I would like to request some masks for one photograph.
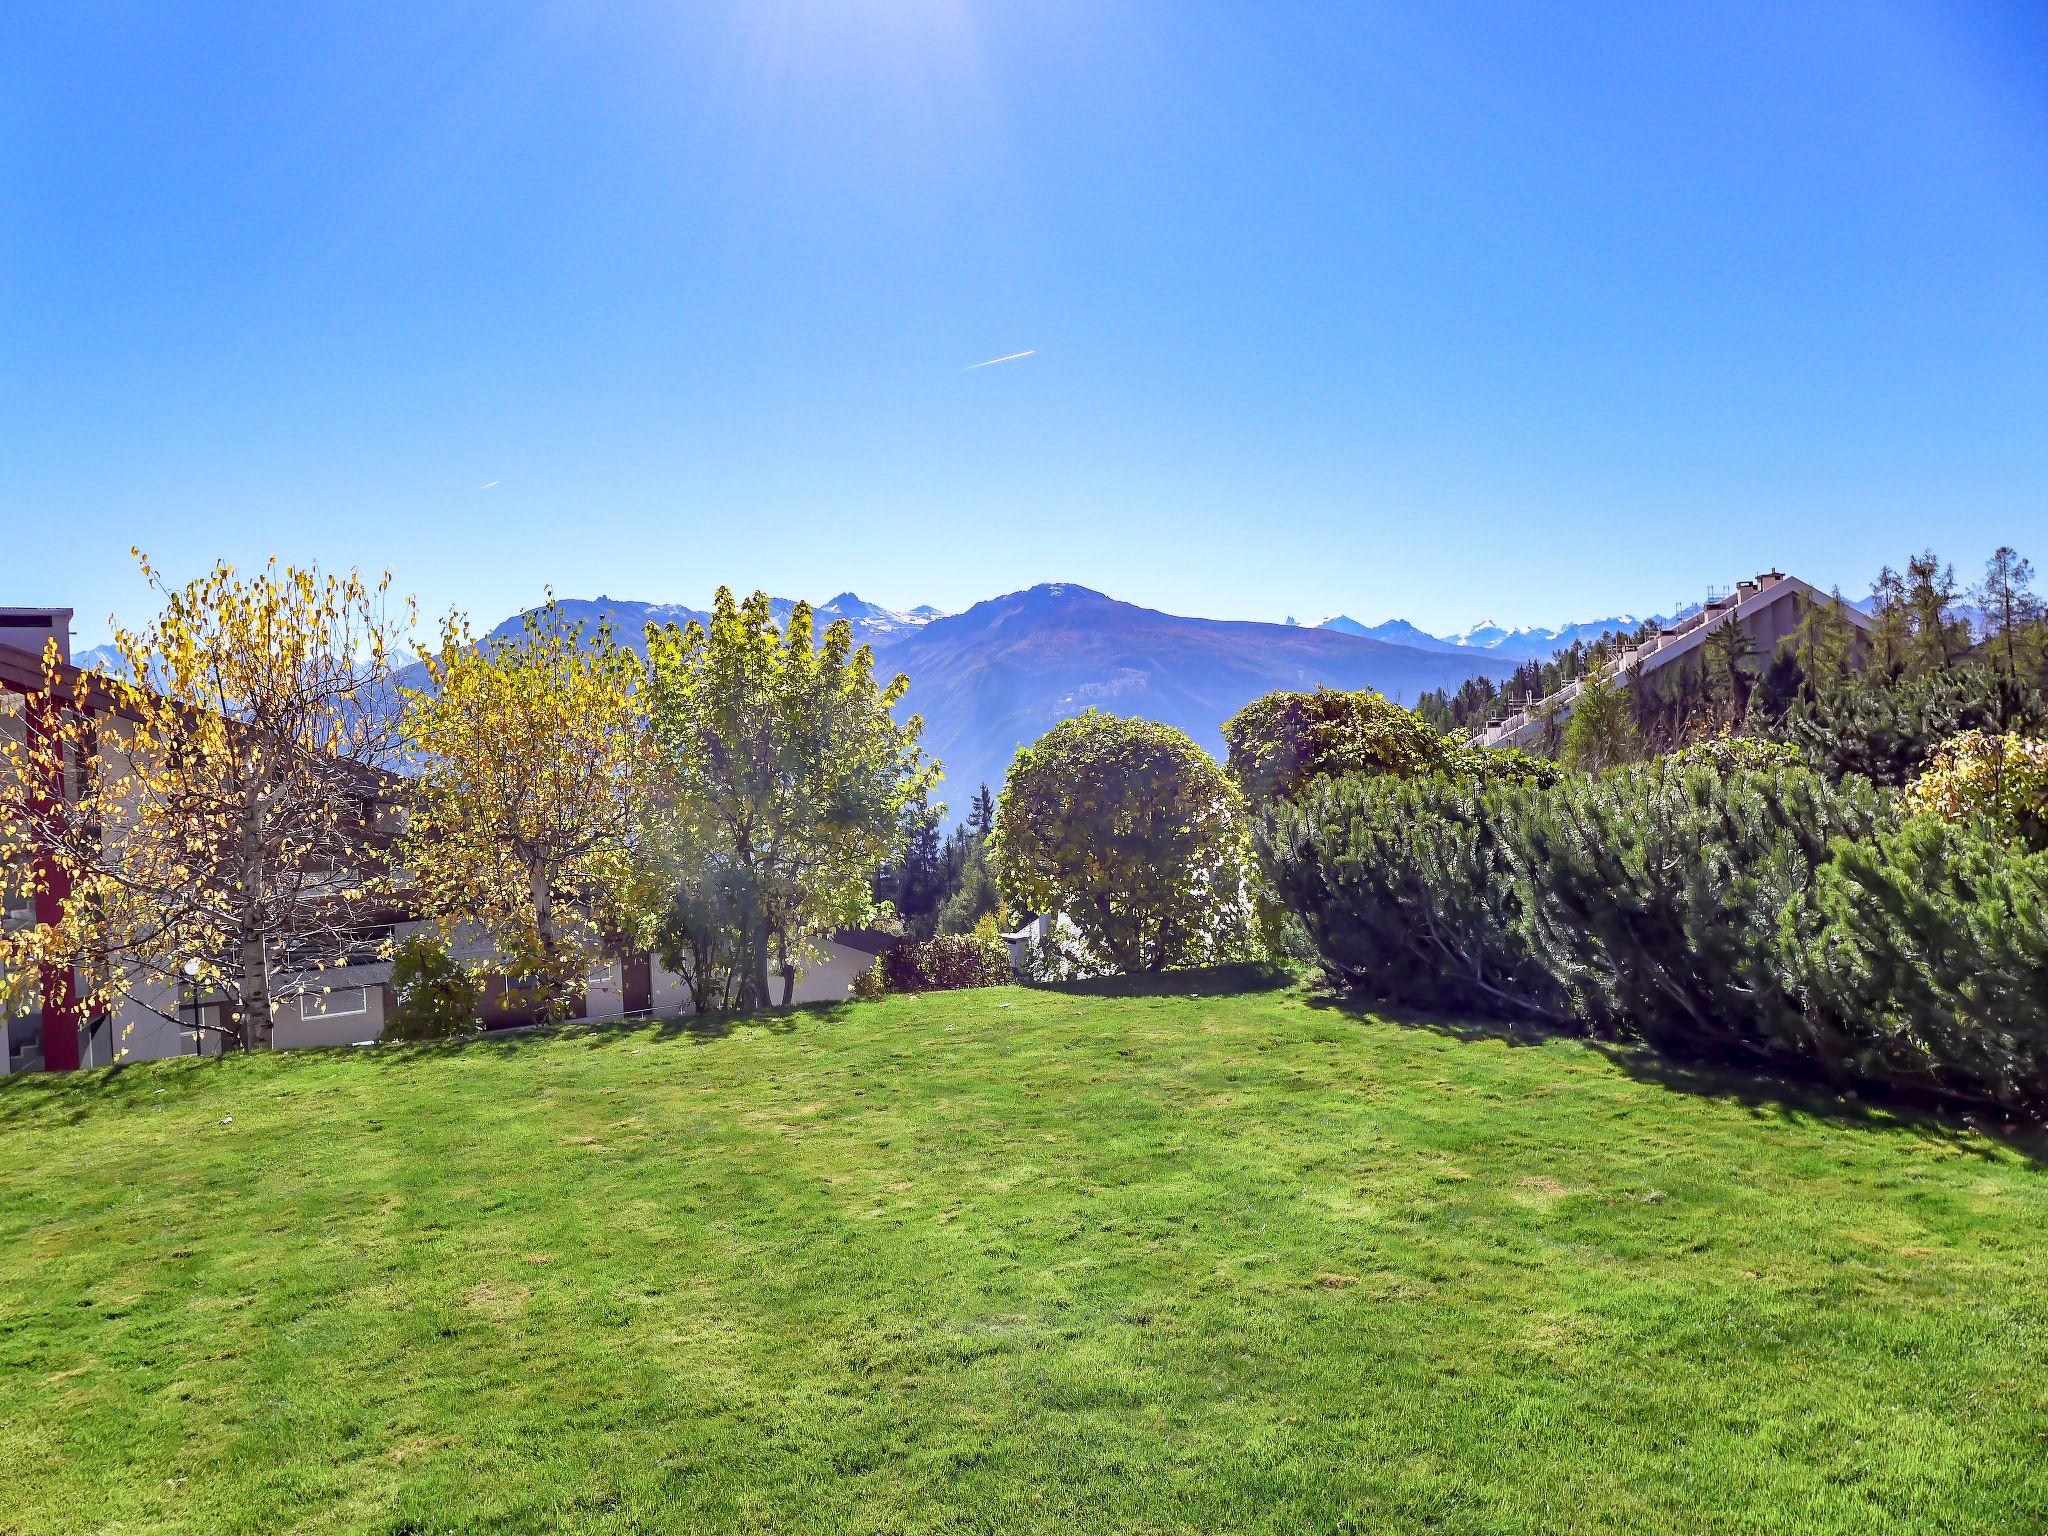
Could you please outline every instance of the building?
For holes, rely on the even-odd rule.
[[[184,995],[175,987],[149,999],[154,1008],[128,1002],[113,1017],[85,1018],[73,976],[56,971],[36,979],[26,1008],[3,1020],[6,1050],[0,1053],[0,1075],[39,1070],[63,1070],[218,1051],[220,1035],[206,1024],[217,1023],[229,1003],[219,996]],[[400,907],[372,915],[351,937],[342,965],[274,978],[273,1040],[277,1048],[350,1045],[378,1040],[394,1007],[390,943],[426,926]],[[44,683],[44,651],[54,640],[60,661],[57,695],[62,706],[100,715],[116,707],[103,688],[95,699],[92,675],[70,667],[70,609],[0,608],[0,732],[22,743],[37,726],[34,715]],[[645,952],[616,957],[593,973],[574,1016],[591,1019],[673,1015],[689,1010],[689,996],[680,979]],[[801,975],[792,997],[799,1003],[847,998],[852,981],[892,939],[862,930],[833,936],[822,961]],[[473,941],[461,957],[485,971],[486,1017],[495,1028],[532,1022],[514,986],[490,972],[489,948]],[[51,868],[34,907],[10,902],[0,917],[10,927],[56,921],[65,893]]]
[[[1710,601],[1689,616],[1639,641],[1623,645],[1616,657],[1583,678],[1577,679],[1542,699],[1527,698],[1501,716],[1487,720],[1477,741],[1485,747],[1525,747],[1538,739],[1547,725],[1563,723],[1590,681],[1623,682],[1691,661],[1698,662],[1711,634],[1723,625],[1737,625],[1746,633],[1758,656],[1773,656],[1783,642],[1795,635],[1813,605],[1837,605],[1836,597],[1774,569],[1739,583],[1734,592]],[[1844,601],[1837,609],[1860,633],[1869,630],[1870,618]]]

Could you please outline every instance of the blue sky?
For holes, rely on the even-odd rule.
[[[951,607],[1050,578],[1078,581],[1157,607],[1229,617],[1406,616],[1432,627],[1537,622],[1667,605],[1768,564],[1860,589],[1879,563],[1931,542],[1970,571],[2002,540],[2048,561],[2048,9],[2034,4],[1308,5],[1046,0],[362,3],[344,7],[14,0],[0,48],[0,603],[70,602],[88,639],[140,607],[128,546],[183,574],[220,557],[390,566],[425,605],[494,619],[554,589],[701,603],[717,584]]]

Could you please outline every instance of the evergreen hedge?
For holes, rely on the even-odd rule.
[[[1263,815],[1254,842],[1265,880],[1300,921],[1328,978],[1386,1001],[1435,1011],[1478,1012],[1635,1039],[1682,1059],[1776,1068],[1827,1081],[2048,1113],[2048,857],[2002,840],[1986,822],[1899,821],[1894,798],[1855,776],[1836,782],[1801,767],[1749,754],[1694,754],[1551,784],[1359,776],[1329,781]]]

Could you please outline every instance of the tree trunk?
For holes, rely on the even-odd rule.
[[[272,1047],[274,1033],[266,953],[261,937],[255,936],[244,940],[241,953],[241,977],[238,1002],[241,1045],[245,1050],[266,1049]]]
[[[770,1006],[770,929],[764,917],[756,920],[751,937],[749,961],[749,1006],[758,1010]]]
[[[552,893],[549,880],[542,870],[533,867],[529,872],[529,887],[534,907],[536,936],[539,942],[541,954],[540,977],[546,993],[541,1002],[543,1022],[552,1022],[564,1012],[566,1000],[565,978],[557,973],[558,934],[553,913]]]

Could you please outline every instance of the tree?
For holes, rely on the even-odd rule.
[[[1753,637],[1735,618],[1729,617],[1722,620],[1709,631],[1703,647],[1710,691],[1727,704],[1727,721],[1737,724],[1744,718],[1754,679],[1750,670],[1756,649]]]
[[[768,596],[758,591],[742,605],[721,587],[709,625],[649,627],[648,701],[665,794],[704,848],[731,862],[744,902],[743,932],[735,938],[745,956],[743,1000],[753,1007],[771,1003],[770,970],[782,976],[781,1002],[790,1001],[800,967],[820,934],[866,919],[873,907],[872,877],[900,848],[907,810],[925,799],[939,776],[918,745],[923,723],[915,716],[899,725],[890,713],[910,685],[901,674],[885,685],[876,681],[870,647],[853,647],[850,623],[837,620],[816,643],[810,605],[797,603],[783,632],[773,623]]]
[[[992,832],[995,816],[995,802],[988,785],[982,782],[973,800],[966,825],[971,836],[978,841],[985,840]]]
[[[402,855],[424,905],[450,931],[471,921],[488,933],[512,976],[533,991],[542,1017],[560,1017],[572,1006],[617,935],[646,923],[633,878],[644,741],[637,659],[603,627],[588,635],[550,603],[523,616],[519,632],[476,641],[460,615],[445,620],[439,653],[425,658],[430,687],[405,691],[404,736],[418,763]]]
[[[1451,768],[1462,748],[1415,715],[1371,691],[1349,692],[1320,687],[1312,692],[1275,691],[1251,702],[1224,724],[1223,734],[1229,750],[1227,771],[1253,805],[1294,797],[1318,779],[1353,773],[1413,775]]]
[[[1186,734],[1162,724],[1090,711],[1058,724],[1013,761],[997,813],[991,848],[1004,894],[1031,912],[1063,914],[1074,926],[1089,962],[1120,974],[1147,973],[1240,957],[1248,945],[1243,798],[1225,773]]]
[[[2017,679],[2021,672],[2021,661],[2029,629],[2043,618],[2043,603],[2030,587],[2035,571],[2030,563],[2009,546],[2001,546],[1990,558],[1977,596],[1984,613],[1990,637],[1996,642],[1994,652],[2008,677]]]
[[[1902,671],[1908,663],[1911,635],[1911,621],[1904,579],[1887,564],[1872,583],[1869,636],[1874,664],[1882,671],[1891,674]]]
[[[1943,564],[1930,549],[1908,560],[1905,582],[1905,604],[1910,620],[1912,637],[1908,649],[1908,666],[1920,672],[1944,669],[1970,650],[1969,624],[1952,613],[1959,596],[1952,565]]]
[[[876,882],[877,894],[891,900],[907,931],[918,937],[929,937],[935,928],[938,909],[950,892],[955,868],[955,851],[941,837],[939,827],[944,808],[918,803],[907,808],[901,854]]]
[[[1004,910],[1000,887],[990,863],[985,837],[969,839],[965,860],[953,888],[937,910],[936,930],[943,934],[971,933],[986,917],[1002,921]]]
[[[1831,601],[1808,604],[1796,632],[1785,644],[1797,662],[1805,684],[1814,689],[1829,686],[1848,676],[1854,670],[1858,637],[1855,623],[1846,616],[1844,602],[1838,588],[1831,595]]]
[[[696,1013],[727,1011],[738,1006],[749,985],[749,957],[746,940],[753,901],[746,874],[721,849],[685,836],[687,841],[667,844],[659,857],[657,885],[666,893],[666,904],[656,929],[656,950],[666,968],[683,980]]]
[[[1587,680],[1565,724],[1561,757],[1568,766],[1584,773],[1598,773],[1636,759],[1641,755],[1641,741],[1628,694],[1618,683],[1596,678]]]
[[[86,1017],[107,1018],[128,1004],[183,1028],[212,1028],[229,1046],[267,1047],[281,980],[345,962],[384,907],[385,844],[377,829],[393,744],[384,710],[392,648],[412,619],[387,613],[388,574],[378,582],[271,563],[245,580],[225,564],[176,589],[137,551],[143,575],[164,607],[143,629],[114,631],[124,673],[66,680],[53,645],[45,654],[43,686],[26,700],[26,732],[0,749],[0,878],[40,903],[47,920],[0,935],[0,973],[75,977]],[[225,1020],[217,1025],[177,1007],[188,993],[226,994]]]

